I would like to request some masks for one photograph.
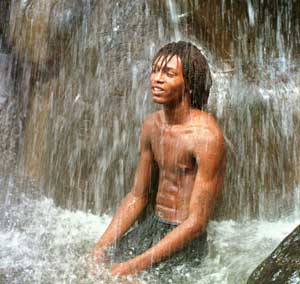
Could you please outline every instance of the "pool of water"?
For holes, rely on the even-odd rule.
[[[90,254],[95,243],[110,221],[111,217],[107,215],[98,216],[93,214],[80,211],[71,211],[56,207],[51,199],[35,195],[27,188],[26,193],[18,186],[9,183],[5,190],[1,187],[0,224],[0,283],[21,284],[41,284],[76,283],[80,284],[109,283],[127,283],[111,276],[108,270],[95,264],[91,259]],[[246,283],[248,277],[254,268],[262,261],[297,224],[295,215],[290,217],[272,222],[262,220],[236,221],[232,220],[220,221],[212,221],[208,227],[209,253],[200,266],[196,268],[187,267],[183,264],[174,271],[174,277],[169,279],[168,283],[202,283],[237,284]],[[129,277],[128,283],[162,283],[159,275],[145,273],[137,277]]]

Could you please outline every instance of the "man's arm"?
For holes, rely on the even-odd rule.
[[[113,265],[112,274],[123,275],[135,273],[141,271],[155,263],[161,261],[180,249],[203,232],[206,227],[213,210],[222,185],[225,166],[225,150],[223,137],[220,132],[217,136],[208,135],[205,142],[195,150],[194,154],[198,164],[198,168],[189,207],[189,215],[187,219],[163,238],[160,242],[142,254],[124,263]]]
[[[151,149],[150,140],[149,140],[151,128],[151,120],[148,119],[143,125],[140,138],[140,158],[135,177],[133,187],[122,202],[114,216],[110,224],[96,245],[94,251],[94,255],[97,259],[107,247],[115,242],[131,227],[141,214],[148,201],[148,193],[151,175],[151,171],[153,162],[153,155]]]

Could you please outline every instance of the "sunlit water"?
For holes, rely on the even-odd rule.
[[[110,221],[110,217],[106,215],[99,216],[79,211],[70,211],[56,207],[51,199],[35,197],[27,187],[25,195],[22,189],[10,182],[9,190],[3,191],[3,182],[1,190],[2,194],[6,191],[5,196],[1,195],[0,216],[0,283],[14,283],[18,284],[31,283],[53,284],[62,283],[121,283],[111,276],[108,271],[94,264],[90,257],[90,253],[96,241]],[[246,283],[247,278],[255,267],[261,262],[296,225],[296,216],[291,216],[273,223],[265,221],[250,221],[238,222],[229,220],[220,222],[212,221],[208,227],[209,245],[209,254],[204,260],[201,266],[193,268],[183,266],[176,272],[177,278],[169,280],[173,283],[214,283],[225,284]],[[146,274],[137,277],[141,283],[161,283],[159,276]]]

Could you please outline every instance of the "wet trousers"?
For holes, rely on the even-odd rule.
[[[114,262],[123,262],[141,254],[156,244],[166,235],[176,227],[177,225],[167,223],[153,214],[144,219],[144,221],[128,232],[122,237],[112,249],[110,253],[111,260]],[[170,266],[186,264],[189,266],[199,265],[203,257],[207,255],[207,233],[205,232],[192,241],[179,251],[166,260],[159,264],[159,266]],[[155,264],[152,268],[158,267]]]

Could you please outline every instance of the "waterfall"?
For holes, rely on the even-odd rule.
[[[145,115],[154,110],[149,94],[148,80],[151,58],[158,47],[170,40],[189,39],[202,48],[209,60],[214,77],[214,85],[210,100],[210,110],[216,115],[228,141],[228,171],[218,214],[222,218],[256,217],[277,218],[293,211],[294,190],[299,182],[298,166],[299,156],[297,127],[299,123],[298,94],[299,57],[297,51],[299,35],[299,22],[295,21],[293,15],[297,13],[295,4],[269,6],[263,2],[248,1],[242,8],[233,4],[202,3],[195,1],[191,5],[171,0],[164,4],[133,1],[97,4],[91,1],[54,3],[52,9],[49,1],[29,1],[24,7],[12,4],[11,22],[11,41],[19,58],[26,66],[22,80],[26,86],[23,95],[24,107],[24,139],[20,153],[23,174],[41,181],[47,195],[55,200],[58,205],[69,208],[92,209],[96,212],[102,212],[115,207],[131,186],[137,159],[137,147],[140,126]],[[31,22],[25,17],[26,13],[32,16]],[[49,21],[45,23],[48,13],[52,13]],[[240,15],[234,12],[240,8]],[[39,32],[47,29],[48,33]]]
[[[86,252],[100,234],[94,226],[104,227],[110,218],[103,214],[98,220],[94,214],[111,213],[130,189],[138,158],[138,141],[141,124],[145,116],[158,108],[151,101],[149,86],[151,59],[159,47],[172,40],[190,40],[200,48],[209,60],[214,82],[209,101],[209,109],[217,119],[226,137],[228,162],[225,182],[214,220],[209,229],[211,241],[211,254],[203,266],[201,283],[243,283],[254,267],[265,256],[260,252],[243,268],[233,271],[232,267],[257,245],[269,238],[268,251],[294,227],[299,210],[299,180],[300,73],[299,66],[300,18],[297,0],[285,3],[249,0],[242,4],[235,1],[176,1],[153,1],[31,0],[21,1],[7,0],[0,3],[0,199],[2,203],[0,223],[0,240],[14,239],[10,247],[0,247],[0,278],[22,283],[24,275],[33,283],[60,283],[67,273],[60,280],[51,271],[51,255],[48,248],[54,249],[58,261],[64,262],[62,230],[48,233],[65,218],[68,220],[70,259],[65,270],[76,279],[74,283],[93,283],[83,279],[86,272],[83,268],[76,275],[71,265],[80,266],[75,259],[80,252]],[[47,272],[33,269],[34,264],[25,257],[27,252],[16,254],[9,258],[13,248],[19,247],[23,240],[29,253],[34,245],[30,239],[34,234],[40,247],[32,259],[42,266],[41,254],[46,253]],[[253,234],[252,239],[246,240],[246,252],[236,245],[240,237]],[[273,225],[280,231],[262,235],[261,231]],[[19,257],[23,259],[11,272],[7,267]],[[195,283],[198,273],[189,270],[191,283]],[[76,234],[87,235],[80,242],[76,243]],[[31,219],[32,215],[39,221],[25,228]],[[49,245],[57,235],[61,243]],[[59,265],[54,264],[55,270],[60,270]],[[50,275],[49,280],[42,278]],[[24,212],[24,221],[20,212]],[[42,229],[38,226],[44,222]],[[84,219],[85,225],[79,220]]]

